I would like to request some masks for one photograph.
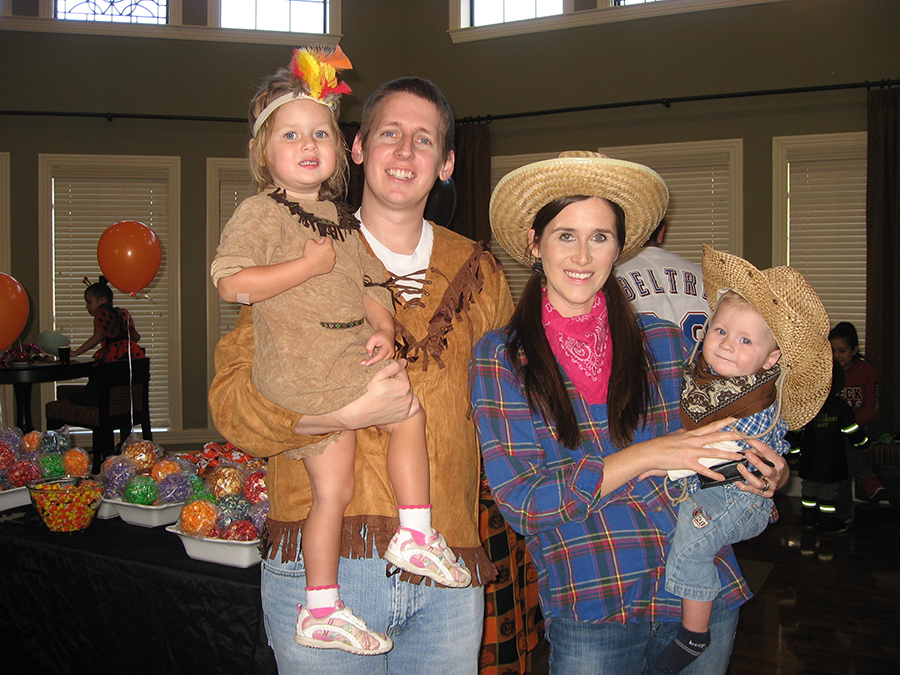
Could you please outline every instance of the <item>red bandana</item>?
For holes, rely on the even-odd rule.
[[[547,299],[545,289],[543,289],[542,320],[551,349],[574,386],[590,404],[601,404],[606,402],[612,359],[612,343],[608,322],[608,314],[605,297],[601,291],[597,293],[590,312],[585,315],[573,317],[562,317]]]

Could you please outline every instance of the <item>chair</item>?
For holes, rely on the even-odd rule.
[[[103,460],[115,452],[114,432],[118,430],[120,434],[120,444],[125,442],[135,424],[140,424],[143,440],[152,440],[149,406],[150,359],[144,358],[96,364],[99,371],[92,376],[98,379],[100,394],[99,405],[82,405],[65,398],[46,403],[47,429],[58,429],[65,425],[82,427],[92,430],[93,460],[93,473],[99,473]]]

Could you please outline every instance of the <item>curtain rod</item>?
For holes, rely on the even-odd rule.
[[[900,79],[884,80],[876,81],[868,81],[846,84],[788,88],[666,98],[650,99],[523,112],[459,118],[456,122],[464,124],[523,118],[568,113],[656,105],[662,105],[667,108],[676,103],[682,103],[789,94],[831,91],[854,89],[890,88],[900,84]],[[0,115],[93,118],[103,118],[111,122],[115,119],[131,119],[236,123],[247,124],[246,118],[128,113],[102,113],[0,110]],[[358,127],[360,122],[346,122],[340,126]]]
[[[567,113],[656,105],[662,105],[668,109],[674,103],[680,103],[729,99],[775,95],[829,91],[864,88],[869,89],[890,87],[900,84],[900,79],[871,82],[867,81],[855,83],[752,91],[667,98],[651,99],[551,109],[536,111],[472,117],[466,117],[457,122],[464,123],[473,123],[522,118]]]

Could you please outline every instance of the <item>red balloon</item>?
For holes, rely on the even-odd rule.
[[[27,295],[21,284],[8,274],[0,272],[0,318],[0,350],[5,349],[14,343],[19,337],[28,319],[30,307]]]
[[[161,243],[153,231],[142,223],[135,221],[120,221],[110,226],[99,239],[97,251],[98,261],[103,274],[115,287],[124,292],[135,293],[147,286],[157,274],[161,260]]]

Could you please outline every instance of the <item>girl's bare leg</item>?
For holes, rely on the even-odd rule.
[[[301,546],[306,570],[307,586],[311,588],[333,586],[337,584],[344,511],[352,498],[354,489],[355,432],[345,432],[340,439],[328,445],[323,454],[303,459],[311,484],[313,500],[308,517],[302,528]]]
[[[392,484],[398,504],[402,506],[422,506],[430,504],[430,485],[429,464],[425,434],[425,411],[420,408],[415,414],[403,421],[385,428],[391,435],[387,452],[388,474]]]

